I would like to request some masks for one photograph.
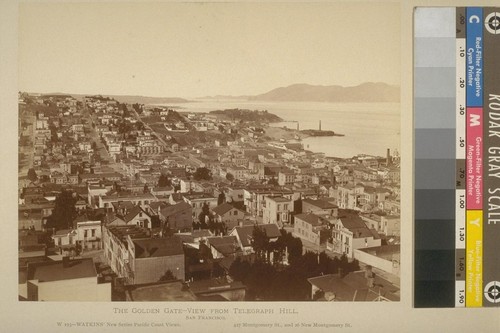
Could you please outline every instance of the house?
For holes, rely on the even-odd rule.
[[[146,207],[149,203],[154,202],[159,200],[152,194],[150,193],[118,193],[110,195],[98,195],[98,208],[104,208],[111,211],[114,211],[113,203],[125,202],[129,202],[135,205],[139,205],[141,208],[146,209]]]
[[[111,283],[100,283],[96,269],[92,258],[73,259],[64,256],[62,261],[48,261],[32,263],[28,264],[26,277],[27,291],[27,301],[82,301],[97,302],[102,301],[111,302]]]
[[[126,224],[124,220],[116,215],[114,212],[108,212],[104,220],[104,225],[109,227],[112,226],[117,226],[124,225]]]
[[[387,236],[400,236],[400,231],[401,225],[400,220],[400,216],[394,215],[387,215],[381,217],[381,228],[383,233]]]
[[[172,186],[167,186],[165,187],[153,187],[151,191],[152,194],[156,196],[169,196],[176,191],[174,189]]]
[[[182,195],[185,202],[191,205],[192,209],[192,213],[193,219],[198,220],[199,215],[203,210],[203,208],[206,204],[209,208],[216,207],[218,198],[212,195],[204,193],[186,193]]]
[[[102,234],[101,229],[101,220],[92,220],[88,218],[84,215],[81,215],[74,220],[73,223],[76,230],[76,242],[81,246],[82,250],[100,249],[101,247]]]
[[[231,174],[233,175],[235,180],[244,180],[247,173],[248,173],[248,169],[242,166],[233,166],[227,168],[227,173]]]
[[[212,209],[212,210],[218,223],[224,223],[226,227],[230,230],[238,225],[238,221],[244,219],[246,213],[236,208],[228,203],[224,203]]]
[[[161,208],[158,215],[162,223],[169,228],[178,232],[183,232],[192,230],[193,217],[192,216],[192,206],[185,202],[179,202],[179,203]]]
[[[357,215],[352,214],[338,218],[334,223],[332,235],[334,246],[334,252],[346,254],[348,258],[353,259],[353,254],[355,249],[374,247],[381,246],[381,239],[378,233],[373,229],[369,229],[364,222],[362,218]]]
[[[290,214],[293,212],[294,206],[293,200],[285,197],[279,196],[275,196],[273,197],[269,196],[265,198],[263,213],[263,222],[266,224],[275,224],[281,227],[285,224],[290,223]]]
[[[244,255],[249,254],[254,252],[252,244],[254,228],[260,228],[266,235],[270,242],[276,241],[281,235],[281,233],[276,224],[263,224],[259,225],[236,226],[229,234],[231,236],[236,236],[238,244],[242,251]]]
[[[151,238],[151,233],[146,229],[135,226],[119,226],[117,227],[105,227],[103,231],[103,238],[104,256],[113,271],[120,277],[124,278],[126,284],[141,284],[158,282],[164,275],[169,269],[175,278],[181,280],[185,280],[185,273],[184,254],[181,239],[178,237]]]
[[[135,226],[111,226],[105,225],[102,230],[103,238],[103,249],[105,261],[106,261],[112,270],[112,271],[116,273],[118,277],[122,277],[126,278],[130,272],[128,246],[127,241],[128,237],[137,238],[146,238],[150,237],[150,233],[146,229]]]
[[[281,186],[289,186],[294,184],[295,180],[295,173],[291,170],[287,170],[283,171],[280,171],[278,174],[278,184]]]
[[[339,208],[346,209],[354,209],[361,210],[360,205],[360,198],[364,192],[363,186],[359,185],[354,186],[349,184],[344,185],[339,185],[337,189],[337,200],[338,200],[337,204]]]
[[[311,299],[321,301],[332,301],[337,302],[342,301],[346,301],[350,302],[355,301],[371,302],[378,301],[400,301],[400,293],[399,288],[387,280],[375,274],[371,271],[371,267],[367,266],[367,270],[363,271],[351,272],[344,276],[337,274],[330,274],[307,279],[311,286]]]
[[[140,284],[158,282],[167,271],[170,271],[177,280],[185,280],[185,266],[184,253],[181,240],[174,236],[166,238],[128,239],[129,263],[132,273],[128,275],[128,284]]]
[[[142,208],[138,206],[135,206],[131,208],[126,210],[125,209],[125,214],[121,217],[127,226],[128,225],[135,225],[148,229],[152,229],[151,218]]]
[[[207,238],[207,245],[209,246],[212,253],[212,257],[215,259],[229,257],[234,257],[238,255],[238,254],[242,254],[242,251],[237,240],[236,236],[222,236],[218,237],[211,237]]]
[[[328,229],[329,221],[322,217],[311,213],[304,214],[299,214],[295,216],[293,235],[302,239],[309,242],[319,245],[323,243],[329,238],[329,234]]]
[[[55,232],[51,237],[54,242],[55,246],[59,249],[60,253],[63,253],[63,251],[76,251],[77,247],[77,231],[73,229],[62,229]]]
[[[266,185],[265,187],[259,186],[250,186],[244,189],[244,204],[246,208],[248,213],[255,217],[263,217],[266,204],[266,197],[271,196],[281,196],[290,199],[292,199],[294,193],[292,191],[279,188],[275,187],[271,187]]]

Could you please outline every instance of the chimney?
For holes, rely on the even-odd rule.
[[[386,165],[387,166],[389,166],[391,162],[391,160],[390,149],[387,149]]]
[[[321,120],[319,120],[319,131],[321,131]]]
[[[70,260],[69,256],[64,256],[62,259],[63,268],[67,268],[70,267]]]

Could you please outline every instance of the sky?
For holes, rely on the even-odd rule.
[[[197,97],[219,95],[253,95],[267,92],[272,89],[297,83],[352,86],[365,82],[383,82],[395,85],[400,85],[400,9],[398,3],[345,3],[46,3],[22,3],[19,8],[19,90],[45,93],[54,92],[96,94],[138,95],[164,97]]]

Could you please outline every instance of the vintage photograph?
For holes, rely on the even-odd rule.
[[[23,3],[19,4],[18,53],[18,281],[20,301],[114,302],[213,301],[400,302],[401,228],[400,141],[401,16],[398,2],[268,3],[139,3]]]

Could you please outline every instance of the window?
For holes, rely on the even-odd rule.
[[[84,237],[85,239],[88,235],[88,230],[84,230]]]
[[[238,211],[236,209],[234,212],[235,217],[238,213]]]
[[[94,237],[95,237],[96,233],[96,229],[92,229],[91,232],[91,236]]]

